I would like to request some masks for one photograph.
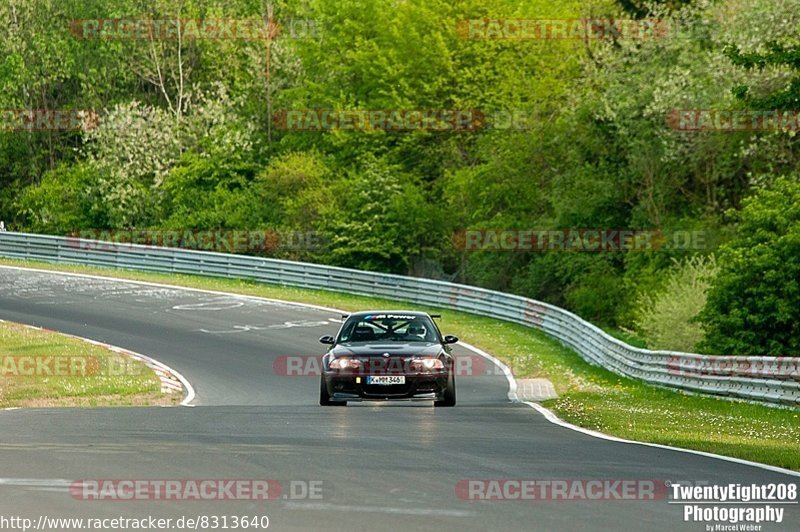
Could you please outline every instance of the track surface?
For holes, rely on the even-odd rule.
[[[0,411],[0,516],[49,517],[169,517],[207,515],[268,515],[275,530],[615,530],[631,528],[705,530],[704,523],[683,523],[681,506],[665,501],[554,502],[462,501],[455,494],[456,483],[463,479],[651,479],[716,483],[797,482],[798,478],[745,465],[680,452],[601,440],[554,425],[527,406],[507,401],[508,384],[502,376],[463,378],[458,381],[459,406],[452,409],[435,409],[426,403],[357,404],[343,408],[317,407],[318,378],[277,376],[272,362],[281,355],[320,355],[323,351],[316,338],[336,332],[338,315],[328,311],[246,298],[0,267],[0,318],[40,326],[106,342],[152,356],[181,372],[196,388],[195,408],[49,409]],[[66,488],[73,479],[263,479],[323,481],[323,500],[230,501],[217,503],[160,501],[136,502],[83,501],[72,498]],[[787,506],[782,525],[767,524],[762,530],[797,530],[800,516],[797,506]]]

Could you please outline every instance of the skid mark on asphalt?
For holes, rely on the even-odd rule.
[[[161,453],[168,455],[186,451],[190,454],[228,455],[232,453],[237,453],[243,455],[262,456],[266,454],[285,457],[296,456],[302,456],[305,451],[297,446],[284,444],[258,444],[236,443],[213,444],[193,443],[154,443],[141,448],[132,447],[130,443],[112,444],[35,444],[10,444],[0,445],[0,452],[29,452],[35,454],[45,452],[52,453],[119,455],[153,455]],[[9,480],[0,478],[0,485]]]
[[[171,308],[174,310],[193,311],[220,311],[243,307],[245,302],[241,300],[232,300],[222,299],[220,300],[214,300],[197,303],[175,305]]]
[[[282,302],[275,302],[244,297],[237,295],[204,295],[199,298],[191,294],[191,301],[187,303],[187,291],[173,287],[150,285],[121,280],[64,275],[58,275],[42,272],[33,272],[25,276],[15,275],[15,270],[2,268],[0,272],[0,295],[15,299],[30,300],[38,304],[59,305],[74,304],[73,295],[86,296],[98,301],[115,299],[143,303],[158,301],[165,302],[170,310],[197,311],[221,311],[244,307],[261,307],[297,309],[297,306]]]
[[[288,321],[280,324],[262,325],[234,325],[231,329],[214,331],[201,328],[197,331],[209,334],[232,334],[255,331],[278,329],[303,328],[326,326],[330,325],[330,321],[323,321],[304,320],[300,321]]]
[[[247,298],[236,296],[222,296],[224,297],[202,298],[199,302],[187,303],[180,303],[171,307],[171,310],[186,311],[210,311],[214,312],[246,307],[251,308],[268,307],[271,309],[287,309],[296,311],[297,307],[292,305],[276,302]]]
[[[283,507],[287,509],[298,510],[337,511],[367,513],[375,513],[418,516],[470,517],[477,515],[475,511],[452,510],[437,508],[392,507],[384,506],[361,506],[326,503],[312,503],[284,502]]]

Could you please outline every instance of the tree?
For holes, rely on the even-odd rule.
[[[435,215],[409,177],[399,172],[398,168],[372,156],[365,156],[358,167],[350,171],[347,177],[336,182],[331,188],[332,195],[330,204],[324,209],[320,226],[331,249],[325,259],[330,263],[347,267],[396,273],[407,273],[411,259],[426,251],[426,244],[436,239],[441,227],[435,223]]]
[[[84,163],[76,165],[64,165],[45,173],[39,185],[26,188],[16,199],[17,208],[25,218],[32,222],[25,230],[43,233],[66,235],[81,229],[103,227],[108,227],[108,205],[100,201],[98,184],[102,177],[94,165]]]
[[[713,255],[708,257],[697,255],[681,261],[673,260],[673,266],[666,272],[663,286],[653,292],[643,292],[637,300],[636,317],[635,323],[637,331],[651,349],[695,352],[698,344],[703,338],[702,326],[695,319],[706,303],[706,295],[717,269]]]
[[[708,294],[708,302],[699,316],[706,330],[706,337],[700,348],[712,353],[760,355],[800,356],[800,245],[800,184],[795,176],[779,178],[769,189],[764,188],[745,201],[741,213],[735,215],[738,222],[736,238],[720,248],[719,260],[720,270],[715,282]]]

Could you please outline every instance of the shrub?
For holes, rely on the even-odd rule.
[[[703,329],[695,318],[705,305],[707,292],[719,268],[713,256],[697,255],[681,261],[673,259],[673,266],[667,271],[664,286],[655,292],[641,294],[638,298],[635,307],[635,325],[638,333],[647,343],[649,348],[682,351],[694,351],[703,337]]]
[[[700,316],[706,330],[706,338],[702,347],[710,352],[722,354],[783,355],[800,355],[800,245],[800,185],[796,177],[779,179],[746,200],[742,209],[736,216],[739,220],[736,237],[720,248],[720,272],[708,296],[708,301]]]

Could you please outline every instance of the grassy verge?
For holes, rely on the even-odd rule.
[[[601,327],[607,334],[624,342],[633,347],[648,348],[646,341],[638,336],[632,331],[615,328],[605,327]]]
[[[142,363],[99,346],[53,332],[34,329],[10,322],[0,322],[0,408],[74,406],[84,407],[115,406],[141,406],[175,404],[180,401],[180,394],[165,394],[161,392],[161,383],[155,373]]]
[[[536,330],[494,319],[442,309],[441,327],[446,334],[453,334],[505,361],[518,377],[542,377],[552,380],[560,398],[542,403],[563,419],[580,426],[625,438],[717,453],[792,469],[800,471],[800,412],[796,409],[778,409],[745,403],[688,395],[657,388],[629,379],[623,378],[587,363],[574,352]],[[23,265],[58,270],[120,277],[308,303],[350,310],[369,308],[408,308],[414,305],[338,293],[259,284],[254,282],[179,275],[155,274],[95,268],[0,260],[0,264]]]

